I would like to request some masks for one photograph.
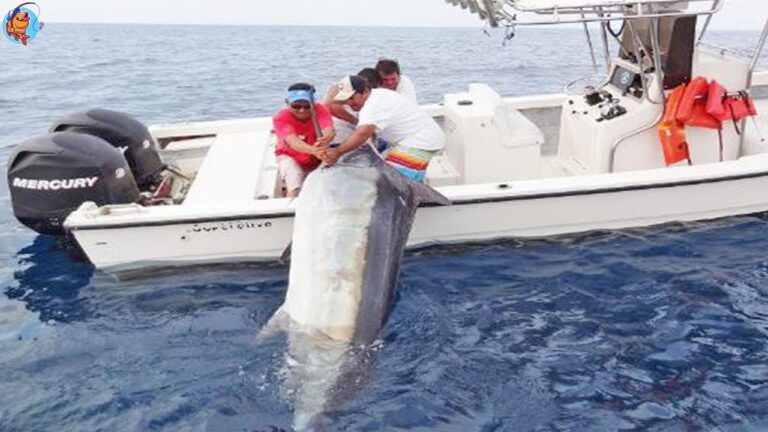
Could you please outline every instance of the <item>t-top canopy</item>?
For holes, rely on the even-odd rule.
[[[629,6],[654,4],[669,5],[676,5],[681,8],[685,8],[687,1],[673,0],[510,0],[506,2],[512,7],[520,11],[532,11],[532,12],[553,10],[558,9],[578,9],[600,7]]]
[[[710,15],[718,11],[724,0],[444,0],[450,4],[461,7],[479,15],[481,19],[486,20],[494,27],[499,25],[550,24],[598,21],[619,20],[625,17],[630,18],[656,17],[685,14]],[[545,19],[533,20],[518,19],[517,12],[549,16]],[[690,3],[698,3],[704,5],[696,10],[687,10]]]
[[[469,9],[470,12],[478,14],[481,19],[486,20],[494,27],[498,25],[498,21],[503,13],[503,9],[507,4],[507,0],[445,0],[446,3],[461,7],[463,9]]]

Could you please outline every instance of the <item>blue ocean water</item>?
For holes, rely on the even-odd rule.
[[[393,312],[376,349],[367,353],[357,376],[326,414],[329,430],[570,431],[648,430],[653,431],[759,431],[768,429],[768,223],[764,214],[615,232],[597,232],[549,240],[511,241],[417,251],[407,255]],[[77,252],[51,237],[35,235],[14,221],[4,177],[0,196],[0,431],[107,431],[164,430],[260,431],[291,429],[295,406],[286,391],[286,341],[278,337],[257,343],[254,338],[284,298],[288,268],[276,265],[196,268],[121,282],[94,270]],[[1,44],[0,95],[0,160],[5,161],[16,142],[44,132],[58,115],[97,106],[127,112],[147,123],[269,115],[281,105],[282,89],[293,81],[310,81],[320,88],[385,56],[396,57],[417,85],[422,102],[437,102],[443,93],[463,90],[468,82],[487,82],[504,95],[559,92],[564,83],[590,72],[585,43],[578,30],[527,29],[502,48],[502,34],[473,29],[430,29],[62,25],[49,23],[31,46]],[[722,44],[749,48],[754,32],[716,33]]]

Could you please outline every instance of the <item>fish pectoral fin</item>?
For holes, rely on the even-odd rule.
[[[452,204],[450,200],[442,194],[424,183],[419,182],[406,178],[409,186],[413,191],[417,204],[428,203],[442,205],[450,205]]]
[[[288,245],[283,252],[278,261],[281,264],[286,264],[290,261],[292,249],[292,242],[288,244]]]

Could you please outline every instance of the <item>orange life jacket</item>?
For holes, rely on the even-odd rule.
[[[758,115],[753,101],[746,91],[742,91],[736,94],[728,94],[724,102],[727,118],[736,122],[741,120],[745,117]]]
[[[724,102],[726,95],[726,89],[715,80],[712,80],[709,85],[706,108],[707,113],[720,121],[727,120],[727,114]]]
[[[719,121],[732,120],[736,122],[748,116],[753,116],[757,114],[754,103],[748,93],[744,91],[733,93],[727,93],[726,89],[714,80],[710,84],[707,105],[707,112]]]
[[[664,115],[658,126],[659,137],[662,144],[662,148],[666,165],[670,165],[681,161],[690,159],[689,151],[683,124],[677,120],[676,115],[686,90],[685,84],[681,84],[670,93],[667,99]]]
[[[706,78],[702,77],[696,77],[687,85],[676,115],[677,120],[685,125],[689,126],[709,128],[718,130],[722,128],[722,122],[707,112],[707,108],[709,89],[709,85]]]
[[[737,133],[741,133],[736,123],[747,116],[756,116],[756,110],[753,102],[745,91],[729,94],[724,87],[714,80],[710,84],[705,77],[696,77],[688,85],[682,84],[676,88],[668,95],[663,118],[658,127],[662,147],[666,164],[669,165],[686,159],[690,162],[689,151],[684,129],[687,126],[708,128],[717,130],[720,141],[721,161],[722,159],[722,121],[727,120],[733,120]]]

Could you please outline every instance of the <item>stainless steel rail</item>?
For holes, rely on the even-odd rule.
[[[763,30],[755,48],[749,68],[749,72],[746,84],[746,91],[748,92],[752,89],[753,74],[761,56],[768,36],[768,20],[766,20]],[[744,145],[746,133],[746,122],[747,118],[746,117],[740,121],[740,129],[741,131],[739,145],[739,153],[740,155]]]
[[[708,15],[706,20],[700,32],[697,42],[697,44],[701,43],[704,36],[708,28],[710,23],[713,16],[713,14],[709,14],[711,15]],[[722,6],[721,5],[722,0],[716,0],[716,5],[718,8]]]
[[[766,40],[768,37],[768,20],[766,20],[763,30],[754,52],[753,53],[753,57],[750,64],[750,72],[747,85],[748,89],[750,86],[751,88],[752,76],[762,54],[762,52],[765,46]]]
[[[639,0],[630,4],[626,2],[617,2],[613,4],[592,4],[585,2],[583,6],[574,7],[526,8],[521,8],[517,0],[444,0],[450,4],[461,7],[479,15],[481,19],[488,21],[491,26],[497,26],[575,24],[581,23],[632,20],[647,18],[671,17],[691,14],[711,16],[722,8],[723,0],[685,0],[689,3],[710,3],[709,7],[703,10],[695,11],[659,11],[655,7],[676,5],[680,0],[671,0],[662,2]],[[535,20],[530,20],[519,18],[518,12],[528,12],[534,15],[551,17],[549,19]],[[643,12],[646,8],[656,10],[656,12]]]
[[[591,35],[589,30],[588,23],[584,22],[583,25],[587,41],[589,48],[589,52],[594,74],[598,74],[598,66],[595,53],[594,47],[592,41]]]
[[[660,94],[660,101],[655,101],[650,98],[650,86],[645,78],[645,72],[642,65],[642,59],[638,58],[638,63],[641,67],[641,71],[640,75],[643,83],[644,91],[647,100],[654,104],[661,104],[662,107],[659,113],[652,123],[641,127],[633,131],[629,134],[619,138],[612,144],[609,157],[609,172],[613,172],[615,167],[615,158],[618,147],[628,139],[657,126],[663,117],[665,99],[663,81],[663,72],[661,69],[661,57],[659,45],[659,39],[660,35],[659,28],[659,18],[651,19],[651,41],[652,45],[655,80]],[[634,25],[632,22],[627,22],[635,42],[637,52],[637,44],[641,44]]]
[[[651,19],[651,32],[652,36],[651,38],[653,59],[654,63],[654,70],[660,95],[659,101],[654,101],[649,98],[647,99],[653,103],[658,103],[665,104],[666,101],[664,91],[664,79],[662,67],[661,51],[659,41],[660,35],[659,18]],[[648,90],[647,93],[651,93]]]

